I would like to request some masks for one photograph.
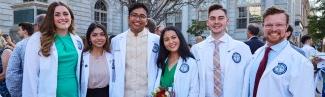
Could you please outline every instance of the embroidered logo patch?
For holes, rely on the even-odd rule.
[[[239,63],[241,60],[241,55],[239,53],[235,52],[234,54],[233,52],[232,58],[235,63]]]
[[[82,50],[82,44],[78,39],[77,43],[78,49],[81,50]]]
[[[189,65],[185,63],[183,63],[180,68],[179,70],[183,73],[187,73],[189,70]]]
[[[155,54],[156,53],[159,51],[159,45],[156,43],[155,43],[152,50]]]
[[[287,66],[283,63],[278,63],[278,65],[273,68],[273,72],[278,75],[280,75],[284,74],[287,70]]]

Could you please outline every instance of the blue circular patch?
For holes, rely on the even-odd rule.
[[[154,43],[154,46],[152,50],[155,54],[156,53],[159,51],[159,45],[156,43]]]
[[[283,63],[278,63],[278,65],[273,68],[273,72],[278,75],[280,75],[284,74],[287,70],[287,66]]]
[[[239,63],[241,60],[241,55],[239,53],[235,52],[234,54],[233,52],[232,58],[235,63]]]
[[[180,68],[179,70],[183,73],[187,73],[189,70],[189,65],[185,63],[183,63]]]
[[[80,50],[82,50],[82,44],[78,39],[77,43],[79,51]]]

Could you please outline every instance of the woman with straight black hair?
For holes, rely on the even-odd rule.
[[[112,63],[112,56],[110,52],[109,47],[108,35],[106,29],[103,25],[96,23],[92,23],[89,27],[86,34],[86,42],[84,51],[83,56],[82,72],[81,89],[81,97],[108,97],[109,81],[109,76],[110,78],[109,71],[109,67]]]
[[[198,97],[199,93],[198,72],[196,61],[193,55],[190,51],[185,40],[185,39],[180,31],[176,28],[172,26],[168,27],[167,27],[162,31],[160,41],[160,48],[157,61],[157,65],[159,68],[158,76],[155,84],[155,88],[158,89],[163,89],[168,90],[171,92],[175,93],[175,97]]]

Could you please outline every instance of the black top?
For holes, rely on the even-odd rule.
[[[254,54],[256,50],[264,45],[264,42],[263,42],[256,37],[255,36],[253,37],[248,41],[245,42],[245,44],[247,44],[250,48],[252,54]]]

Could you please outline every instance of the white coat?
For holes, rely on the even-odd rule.
[[[111,47],[112,45],[113,62],[110,73],[109,93],[110,97],[124,97],[125,82],[125,78],[126,50],[126,44],[127,34],[130,30],[127,31],[122,33],[113,38],[112,40]],[[157,76],[158,68],[156,65],[157,57],[158,57],[159,45],[159,36],[148,32],[148,42],[147,61],[148,83],[148,87],[147,94],[150,96],[154,88],[154,84],[156,80]]]
[[[174,91],[176,95],[175,97],[198,97],[199,95],[199,85],[198,80],[199,82],[198,76],[198,72],[196,60],[192,58],[187,58],[186,62],[180,57],[178,61],[174,77],[174,81],[173,85]],[[157,89],[160,85],[160,81],[162,73],[162,69],[160,68],[158,72],[158,76],[156,81],[155,84],[155,89]],[[187,71],[181,68],[183,67],[184,69],[186,66],[185,67],[186,63],[189,66],[188,71]]]
[[[223,92],[223,97],[241,97],[244,75],[245,69],[247,66],[250,59],[252,55],[250,49],[245,43],[232,39],[226,32],[225,35],[220,38],[219,40],[224,41],[219,45],[220,63],[222,69],[223,67],[223,78],[222,76],[223,82],[223,88],[222,86]],[[215,40],[210,35],[207,39],[193,46],[191,50],[195,57],[198,61],[199,74],[200,92],[200,97],[214,97],[214,77],[213,79],[214,73],[213,54],[215,47],[214,43],[211,42]]]
[[[54,42],[52,46],[50,56],[46,57],[43,56],[40,51],[40,39],[41,33],[37,32],[39,33],[34,33],[30,38],[27,44],[25,54],[23,78],[22,95],[24,97],[56,97],[57,82],[58,60],[58,56],[55,44]],[[79,76],[81,53],[83,49],[82,39],[78,36],[73,34],[70,34],[70,35],[75,47],[78,54],[78,62],[77,64],[76,75],[79,86]],[[79,88],[78,86],[78,93],[80,93]]]
[[[313,73],[313,66],[310,61],[291,47],[289,43],[288,43],[284,49],[270,62],[268,62],[267,66],[260,80],[257,92],[256,97],[315,97],[315,93]],[[250,64],[247,68],[245,75],[245,82],[243,92],[244,90],[242,97],[252,97],[254,93],[250,93],[249,78],[250,72],[254,64]],[[261,60],[256,60],[256,57],[260,54],[264,54],[266,46],[267,45],[264,45],[256,51],[250,63],[254,63],[255,61],[259,61]],[[286,67],[286,69],[279,71],[278,67]]]
[[[86,97],[87,93],[88,86],[89,76],[89,65],[93,65],[91,64],[90,63],[90,52],[88,51],[86,52],[84,52],[83,55],[83,61],[81,75],[81,97]],[[113,61],[112,57],[113,57],[111,53],[107,52],[105,52],[107,63],[107,68],[109,69],[106,69],[110,71],[111,68],[110,68]]]

